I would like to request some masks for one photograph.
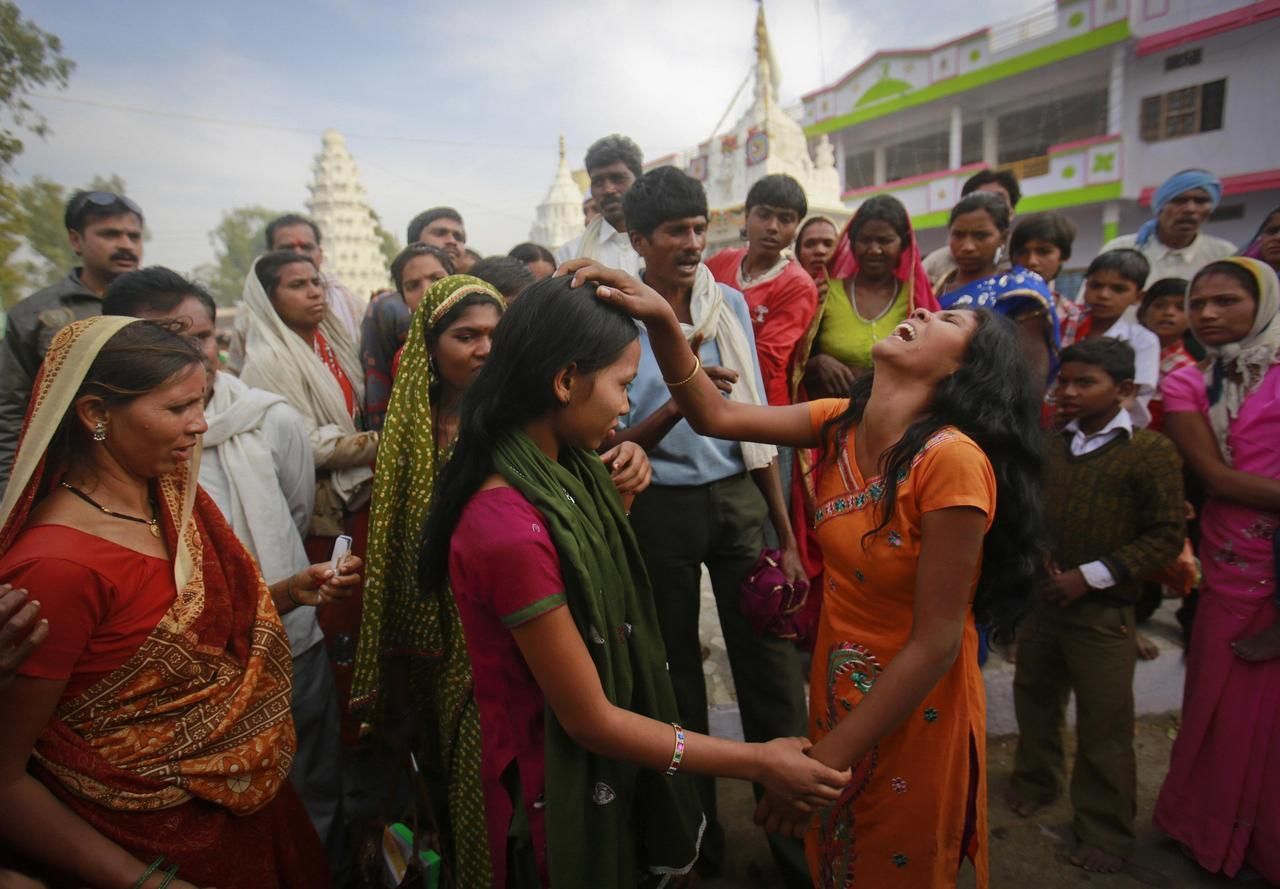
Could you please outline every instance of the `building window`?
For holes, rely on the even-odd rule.
[[[1165,58],[1164,63],[1164,70],[1168,72],[1182,68],[1200,64],[1202,60],[1202,49],[1198,47],[1171,55]]]
[[[984,129],[982,121],[962,125],[961,167],[980,162],[984,159],[983,154],[984,147],[983,142]]]
[[[1092,92],[1049,100],[1035,106],[1010,112],[1000,116],[997,122],[997,165],[1005,165],[1036,158],[1046,158],[1051,146],[1107,134],[1107,114],[1108,94],[1106,88]]]
[[[1182,88],[1143,99],[1140,114],[1141,137],[1144,141],[1153,142],[1222,129],[1226,79]]]
[[[944,131],[903,142],[886,148],[886,181],[891,182],[920,175],[946,170],[949,166],[949,132]]]
[[[845,156],[845,190],[852,190],[875,185],[874,170],[874,153],[872,149]]]

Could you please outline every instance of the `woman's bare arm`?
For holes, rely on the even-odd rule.
[[[134,885],[146,865],[95,830],[50,793],[48,789],[25,770],[36,741],[54,713],[66,684],[64,680],[48,680],[19,677],[0,691],[0,712],[5,714],[5,730],[0,735],[0,842],[20,850],[33,859],[75,876],[87,886],[126,889]],[[156,886],[164,874],[157,874],[147,885]],[[188,886],[174,882],[171,886]]]
[[[514,639],[557,718],[574,741],[596,754],[633,762],[652,770],[665,771],[671,761],[674,747],[674,729],[669,725],[615,706],[606,698],[595,667],[567,607],[559,607],[513,630]],[[803,739],[779,739],[763,744],[745,744],[686,731],[686,743],[680,770],[757,781],[781,796],[817,806],[835,799],[850,776],[847,772],[829,768],[803,754],[808,745]]]
[[[1257,509],[1272,511],[1280,510],[1280,480],[1237,470],[1224,463],[1214,432],[1203,415],[1194,411],[1179,411],[1164,413],[1163,431],[1175,444],[1184,461],[1204,483],[1209,494],[1214,497]]]

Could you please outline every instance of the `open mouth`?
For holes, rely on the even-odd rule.
[[[676,269],[680,272],[687,274],[695,273],[699,264],[698,259],[681,261],[676,263]]]
[[[912,342],[916,340],[918,336],[913,326],[908,322],[903,322],[896,327],[890,335],[908,342]]]

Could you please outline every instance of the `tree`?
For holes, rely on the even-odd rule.
[[[392,264],[401,249],[395,236],[382,225],[380,218],[376,212],[370,211],[374,221],[375,233],[380,242],[379,247],[389,268]]]
[[[17,5],[9,0],[0,0],[0,105],[8,118],[0,129],[0,167],[9,167],[25,147],[16,130],[26,130],[42,138],[48,131],[46,119],[26,99],[34,89],[47,86],[65,87],[75,64],[62,56],[60,39],[42,30],[32,22],[23,19]]]
[[[26,295],[29,288],[28,267],[14,260],[26,230],[25,217],[21,197],[7,178],[11,166],[24,147],[19,133],[24,130],[42,137],[48,132],[47,120],[29,104],[27,98],[33,90],[43,87],[65,88],[75,64],[61,55],[61,40],[22,17],[18,6],[9,0],[0,0],[0,289],[5,307],[10,306]]]
[[[215,250],[214,263],[197,269],[194,275],[202,281],[220,305],[232,306],[241,298],[246,278],[256,257],[264,251],[265,228],[268,222],[284,214],[280,211],[270,210],[260,206],[237,207],[224,213],[219,225],[208,235]]]

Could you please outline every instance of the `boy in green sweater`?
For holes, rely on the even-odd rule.
[[[1070,787],[1076,848],[1070,860],[1088,871],[1111,873],[1120,870],[1132,851],[1136,808],[1136,766],[1133,745],[1134,717],[1133,677],[1135,668],[1134,609],[1144,579],[1177,557],[1185,535],[1181,461],[1172,443],[1158,433],[1135,427],[1123,403],[1134,395],[1135,353],[1126,341],[1096,337],[1063,350],[1056,388],[1057,402],[1071,420],[1062,430],[1045,436],[1044,505],[1049,549],[1048,578],[1039,585],[1037,606],[1019,634],[1014,692],[1020,734],[1008,802],[1024,818],[1062,793],[1064,764],[1063,731],[1069,694],[1076,695],[1078,747]]]

